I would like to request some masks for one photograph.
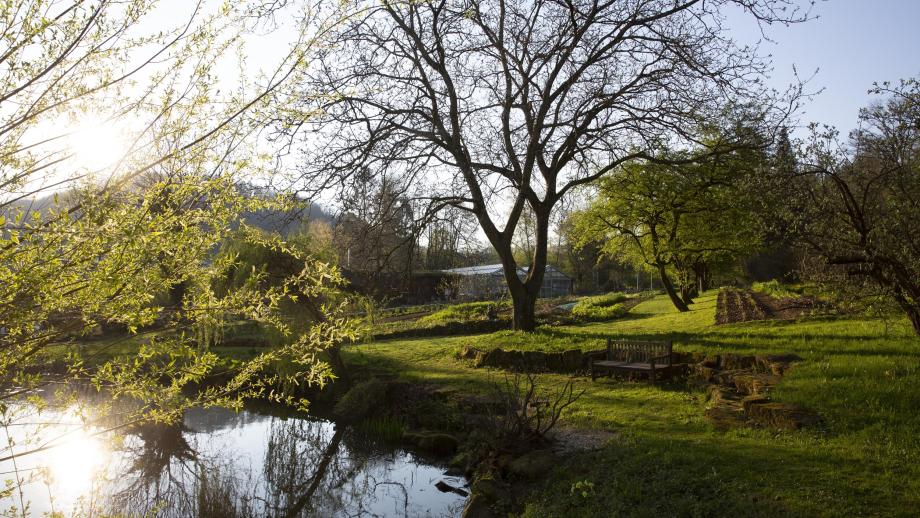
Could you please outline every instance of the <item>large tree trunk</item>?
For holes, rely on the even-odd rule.
[[[688,306],[693,303],[693,291],[691,286],[685,286],[681,286],[680,291],[681,300]]]
[[[505,278],[513,302],[513,319],[512,326],[514,330],[529,332],[534,331],[537,326],[535,311],[536,303],[544,278],[547,260],[549,217],[538,213],[536,217],[536,228],[535,245],[531,264],[529,270],[523,279],[518,274],[519,267],[514,259],[510,242],[502,243],[494,246],[501,259]]]
[[[676,309],[681,312],[685,312],[689,311],[689,307],[681,298],[668,276],[664,265],[658,265],[657,267],[662,284],[664,288]]]

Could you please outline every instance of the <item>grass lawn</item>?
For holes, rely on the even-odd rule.
[[[855,317],[819,318],[793,322],[763,321],[715,327],[715,291],[700,297],[689,313],[677,313],[664,295],[639,304],[625,317],[614,321],[540,330],[535,336],[504,332],[487,335],[383,341],[346,348],[347,361],[397,372],[404,378],[453,386],[465,390],[481,390],[501,372],[473,368],[453,356],[462,344],[485,348],[560,350],[574,347],[597,348],[607,336],[674,340],[675,349],[747,353],[792,352],[806,358],[788,373],[773,394],[774,399],[801,404],[821,414],[826,423],[823,429],[793,432],[747,429],[718,432],[703,418],[704,396],[679,385],[650,387],[645,383],[582,379],[577,384],[588,391],[565,418],[570,425],[613,431],[616,437],[600,452],[573,454],[559,465],[529,498],[526,516],[776,516],[780,515],[839,516],[916,516],[920,507],[920,341],[911,334],[905,322]],[[541,375],[544,385],[562,385],[565,375]]]

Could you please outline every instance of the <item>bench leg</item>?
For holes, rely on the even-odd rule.
[[[654,385],[656,380],[655,372],[654,368],[649,371],[649,381],[651,385]]]

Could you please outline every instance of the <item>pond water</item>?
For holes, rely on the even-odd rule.
[[[387,445],[353,429],[303,414],[292,414],[276,409],[251,409],[237,413],[223,409],[194,409],[187,412],[181,427],[149,426],[126,435],[119,442],[100,438],[65,412],[44,411],[14,426],[0,427],[4,442],[11,438],[27,450],[24,440],[28,429],[46,423],[35,446],[52,445],[50,449],[0,463],[0,480],[14,478],[17,472],[25,479],[21,496],[17,490],[2,501],[0,512],[27,501],[30,516],[41,516],[48,512],[97,516],[107,514],[172,517],[299,516],[460,516],[466,498],[454,492],[440,492],[434,484],[442,480],[455,487],[464,487],[465,479],[447,476],[443,466],[422,459],[407,451]]]

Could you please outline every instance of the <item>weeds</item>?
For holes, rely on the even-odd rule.
[[[536,376],[532,373],[505,374],[502,383],[492,383],[493,395],[497,402],[496,409],[487,420],[487,426],[499,449],[515,449],[532,443],[545,441],[547,433],[556,425],[564,410],[575,402],[585,393],[584,389],[576,393],[573,380],[569,380],[560,388],[553,391],[538,387]]]

